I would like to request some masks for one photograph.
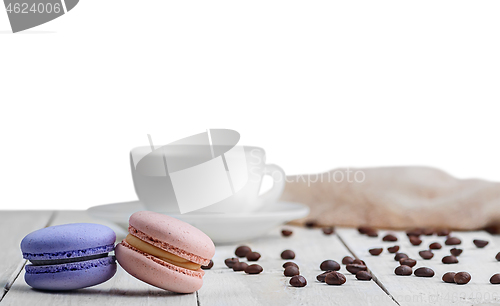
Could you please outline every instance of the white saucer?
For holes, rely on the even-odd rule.
[[[256,212],[241,214],[232,213],[210,214],[198,214],[194,213],[184,214],[178,214],[164,213],[186,222],[198,228],[204,232],[216,243],[232,243],[239,242],[255,238],[264,235],[274,228],[287,222],[307,216],[309,212],[309,208],[303,204],[288,202],[278,202],[268,205]],[[128,219],[135,211],[147,210],[141,201],[137,201],[119,203],[90,207],[87,212],[94,217],[111,221],[127,231],[128,228]]]

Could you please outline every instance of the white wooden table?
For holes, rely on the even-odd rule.
[[[453,234],[462,239],[463,254],[459,258],[459,264],[445,265],[440,261],[443,256],[449,254],[450,247],[444,246],[444,237],[422,236],[423,242],[421,246],[411,246],[404,232],[394,232],[399,238],[398,242],[382,242],[383,230],[377,239],[359,235],[356,229],[336,228],[336,234],[325,236],[320,229],[309,229],[287,226],[295,233],[287,238],[281,236],[280,228],[259,239],[244,243],[263,255],[258,262],[265,269],[261,275],[247,275],[242,272],[234,272],[224,265],[224,259],[234,256],[235,245],[217,245],[213,269],[206,271],[203,288],[194,294],[177,294],[161,290],[136,280],[119,267],[116,275],[108,282],[89,288],[68,292],[51,293],[33,290],[24,281],[24,263],[19,246],[23,237],[33,230],[52,225],[77,222],[92,222],[106,224],[100,220],[93,219],[84,211],[0,211],[0,229],[3,235],[0,256],[0,283],[4,288],[0,295],[0,306],[13,305],[200,305],[364,305],[480,305],[500,304],[500,285],[490,285],[489,278],[495,273],[500,273],[500,263],[493,258],[500,249],[500,238],[484,232],[457,232]],[[321,273],[319,266],[324,259],[333,259],[340,262],[345,255],[355,256],[365,261],[375,277],[374,281],[359,281],[342,267],[341,272],[346,275],[347,281],[343,286],[331,286],[316,281],[316,275]],[[418,261],[416,267],[423,266],[431,267],[437,274],[432,278],[420,278],[413,276],[395,276],[394,269],[398,265],[386,248],[395,244],[401,245],[401,251]],[[300,266],[301,274],[309,281],[305,288],[289,287],[288,278],[283,276],[282,264],[286,262],[279,257],[283,249],[293,249],[296,254],[295,262]],[[471,283],[462,286],[441,282],[441,275],[448,271],[468,271],[472,276]],[[444,248],[436,251],[433,259],[424,261],[418,255],[418,251],[424,249],[433,241],[441,242]],[[490,240],[489,246],[478,250],[471,241],[476,238]],[[373,247],[384,247],[384,252],[379,256],[371,256],[367,250]],[[118,241],[124,238],[119,236]]]

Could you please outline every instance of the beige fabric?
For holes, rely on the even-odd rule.
[[[342,182],[340,172],[347,173],[348,169],[335,169],[321,175],[288,176],[282,199],[307,204],[311,209],[310,215],[306,218],[296,221],[300,223],[314,219],[321,225],[368,226],[401,229],[416,227],[444,228],[470,230],[500,224],[500,183],[474,179],[457,179],[440,170],[426,167],[384,167],[380,168],[352,169],[349,183],[345,174]],[[357,171],[363,171],[365,180],[359,172],[356,176],[358,183],[352,176]],[[331,177],[337,171],[336,182]]]

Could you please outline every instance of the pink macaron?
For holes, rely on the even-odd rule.
[[[118,262],[129,274],[147,283],[160,288],[180,293],[192,293],[202,288],[204,272],[200,267],[209,263],[215,252],[215,247],[211,239],[200,230],[184,222],[166,215],[149,211],[141,211],[133,214],[129,220],[129,235],[119,244],[115,248],[115,255]]]

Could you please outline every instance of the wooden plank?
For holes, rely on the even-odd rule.
[[[294,232],[292,236],[286,238],[282,237],[278,229],[259,239],[244,243],[262,255],[258,262],[264,269],[263,273],[256,275],[248,275],[243,272],[234,272],[225,266],[224,262],[225,258],[234,257],[235,245],[225,245],[217,246],[214,258],[214,267],[206,272],[204,286],[199,291],[199,300],[201,306],[212,305],[343,305],[397,305],[392,299],[372,281],[359,281],[342,267],[340,272],[345,273],[347,280],[343,286],[332,286],[316,281],[316,276],[322,272],[319,268],[320,263],[326,259],[332,259],[340,262],[344,256],[351,255],[340,241],[336,235],[325,236],[319,229],[307,229],[296,227],[291,227]],[[301,288],[290,287],[288,283],[290,278],[283,275],[282,264],[287,261],[280,258],[280,253],[286,249],[294,250],[296,254],[295,262],[299,265],[301,273],[307,280],[308,286]]]
[[[500,294],[499,287],[490,284],[489,280],[492,275],[500,272],[500,262],[495,260],[495,255],[500,249],[500,237],[491,235],[484,231],[470,232],[456,232],[451,234],[462,239],[462,244],[456,247],[465,250],[458,258],[459,264],[443,264],[441,260],[443,256],[450,255],[449,250],[454,246],[447,246],[443,243],[447,237],[429,236],[420,236],[423,241],[420,246],[412,246],[404,232],[393,232],[398,238],[398,242],[383,242],[382,237],[389,232],[379,231],[379,238],[372,238],[359,234],[356,229],[337,229],[338,234],[350,249],[360,258],[364,260],[377,279],[388,291],[400,305],[420,305],[424,304],[435,305],[465,305],[495,303],[500,303]],[[414,276],[398,276],[394,274],[394,270],[399,264],[394,259],[394,254],[389,254],[386,247],[398,244],[401,248],[399,252],[404,252],[410,257],[417,260],[417,264],[414,269],[424,266],[433,269],[436,275],[432,278],[421,278]],[[455,272],[464,271],[470,272],[472,278],[469,284],[463,285],[444,283],[441,279],[443,274],[451,271]],[[418,255],[419,251],[427,249],[431,242],[439,242],[444,247],[440,250],[433,250],[434,256],[431,260],[424,260]],[[490,241],[489,245],[483,249],[479,249],[472,243],[473,239],[484,239]],[[369,255],[368,249],[376,247],[384,247],[384,252],[378,256]]]
[[[4,233],[2,240],[2,250],[0,253],[0,284],[2,288],[0,290],[0,300],[10,288],[13,282],[26,262],[22,257],[22,253],[20,249],[20,243],[24,236],[37,229],[45,227],[48,223],[53,212],[49,211],[0,211],[0,232]]]
[[[134,278],[127,273],[119,266],[116,275],[110,280],[102,284],[93,287],[67,292],[46,292],[33,290],[24,282],[24,269],[17,279],[8,293],[0,305],[62,305],[170,305],[193,306],[197,305],[196,294],[178,294],[159,289],[142,282]],[[64,211],[58,212],[51,225],[81,222],[103,223],[102,221],[93,219],[84,211]]]

